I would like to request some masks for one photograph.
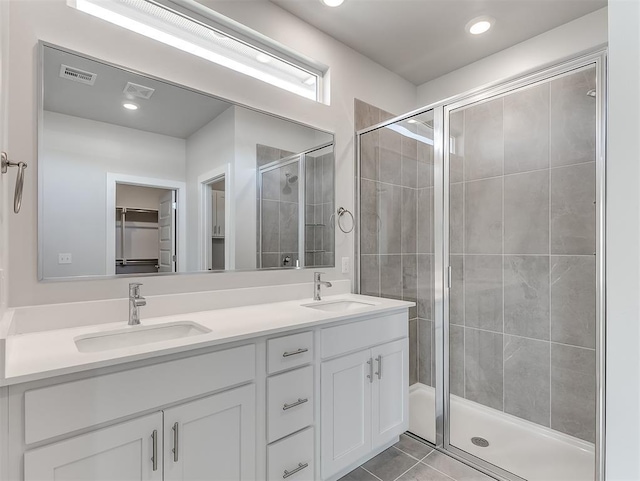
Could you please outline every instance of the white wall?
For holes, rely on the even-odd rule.
[[[106,244],[115,240],[106,238],[106,176],[108,172],[183,181],[185,168],[185,140],[75,117],[44,111],[42,154],[39,167],[45,180],[43,184],[43,272],[45,278],[87,275],[102,275],[106,273]],[[72,253],[72,264],[58,264],[58,253]],[[34,177],[35,169],[27,174]]]
[[[607,9],[603,8],[530,39],[419,86],[417,97],[417,107],[424,106],[497,82],[557,63],[590,50],[605,46],[607,42]]]
[[[331,105],[320,104],[203,60],[105,22],[68,7],[65,0],[31,0],[10,2],[10,62],[9,129],[13,155],[30,163],[26,179],[23,212],[9,219],[9,302],[12,306],[95,299],[126,297],[126,285],[132,278],[85,282],[41,283],[37,282],[37,216],[36,193],[37,189],[36,122],[37,43],[40,39],[223,97],[230,100],[336,133],[337,187],[337,204],[353,210],[353,97],[376,104],[389,111],[400,112],[411,110],[416,104],[416,87],[269,2],[223,2],[231,17],[330,67],[331,85]],[[147,295],[311,281],[311,271],[208,274],[144,278]],[[336,234],[337,257],[352,256],[353,235]],[[327,279],[332,280],[351,277],[340,274],[339,269],[327,269]]]
[[[228,163],[234,163],[235,109],[230,107],[196,132],[191,135],[186,141],[186,170],[187,192],[187,230],[188,234],[187,265],[187,271],[191,272],[200,270],[199,261],[200,252],[198,239],[199,227],[200,187],[198,183],[198,177],[203,174]]]
[[[7,2],[0,2],[0,151],[10,152],[8,144],[8,81],[9,47],[8,42],[9,10]],[[8,260],[8,219],[9,211],[8,207],[9,185],[9,176],[1,174],[0,179],[0,316],[2,316],[7,304],[7,284],[5,277]],[[0,473],[2,473],[2,466],[0,466]]]
[[[265,145],[292,152],[301,152],[331,140],[329,136],[311,129],[256,112],[247,109],[237,108],[235,120],[235,191],[237,220],[236,225],[236,269],[250,269],[256,267],[257,234],[256,230],[257,206],[256,200],[257,196],[256,189],[257,144]],[[247,223],[241,219],[252,219]]]
[[[609,0],[609,110],[607,176],[607,346],[606,466],[608,481],[635,481],[640,479],[640,294],[640,151],[640,32],[640,2],[625,0]]]

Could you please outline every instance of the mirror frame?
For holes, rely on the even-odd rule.
[[[335,133],[330,131],[297,121],[240,103],[206,92],[134,69],[100,59],[96,57],[46,41],[39,40],[37,47],[37,130],[37,162],[39,168],[40,154],[43,149],[44,105],[44,56],[46,48],[51,48],[69,54],[77,56],[136,75],[141,76],[217,100],[280,120],[289,122],[330,135],[333,141],[321,144],[322,149],[332,145],[334,154],[334,170],[333,174],[334,194],[334,208],[337,173],[335,166]],[[43,190],[44,186],[44,169],[38,168],[37,183],[37,272],[38,282],[71,282],[75,281],[147,277],[158,277],[184,275],[193,275],[250,272],[307,270],[318,266],[300,267],[283,267],[225,270],[200,270],[188,272],[119,274],[94,275],[61,277],[44,277],[44,218],[43,214],[44,200]],[[319,149],[316,146],[294,155],[302,155],[306,152]],[[327,268],[335,268],[336,263],[334,256],[334,266],[321,266]],[[304,226],[301,227],[298,232],[304,232]],[[336,243],[334,230],[334,250]],[[298,235],[303,238],[303,233]]]

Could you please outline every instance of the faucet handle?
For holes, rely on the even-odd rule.
[[[129,296],[132,297],[138,297],[140,294],[140,287],[144,284],[136,282],[132,282],[134,283],[129,283]]]

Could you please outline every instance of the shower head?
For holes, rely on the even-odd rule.
[[[288,182],[288,183],[293,184],[297,182],[298,181],[298,177],[297,175],[293,175],[289,173],[285,173],[286,178]]]
[[[595,98],[596,96],[596,90],[594,89],[592,89],[587,92],[587,96]]]

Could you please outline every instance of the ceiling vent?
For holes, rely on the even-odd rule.
[[[154,93],[155,89],[138,84],[132,83],[133,82],[128,82],[125,87],[123,91],[127,96],[132,97],[144,99],[149,99],[152,95]]]
[[[94,85],[97,75],[93,73],[89,72],[62,64],[60,71],[60,77],[63,78],[74,81],[89,85]]]

